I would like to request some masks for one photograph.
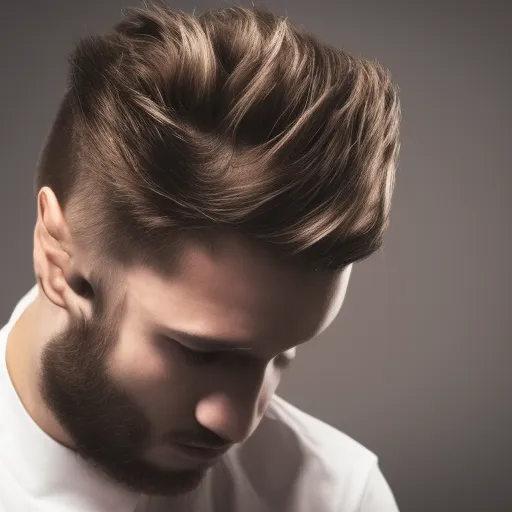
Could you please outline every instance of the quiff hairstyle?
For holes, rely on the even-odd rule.
[[[105,266],[146,264],[163,273],[184,236],[205,240],[223,231],[238,234],[273,252],[278,258],[302,260],[316,270],[338,270],[371,255],[381,247],[388,221],[398,159],[400,110],[398,90],[388,71],[376,62],[355,57],[324,42],[288,20],[261,8],[234,6],[210,10],[197,17],[161,4],[126,10],[121,21],[106,35],[88,36],[79,41],[71,55],[68,85],[39,161],[34,185],[36,194],[44,185],[52,188],[64,212],[74,241]]]

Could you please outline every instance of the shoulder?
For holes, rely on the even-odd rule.
[[[233,453],[229,463],[237,474],[243,474],[245,480],[251,482],[251,488],[258,489],[281,503],[281,510],[354,510],[359,507],[367,486],[369,478],[377,464],[377,456],[358,442],[337,429],[299,409],[275,394],[263,419],[254,434]]]
[[[360,480],[363,486],[370,471],[377,462],[377,455],[351,437],[325,422],[307,413],[278,396],[274,396],[267,417],[274,420],[274,429],[295,437],[296,441],[305,460],[315,461],[317,465],[323,466],[324,470],[344,479]]]

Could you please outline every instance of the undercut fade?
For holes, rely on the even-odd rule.
[[[107,34],[86,36],[76,46],[70,57],[68,85],[40,158],[34,184],[36,194],[45,185],[55,192],[76,242],[107,265],[145,263],[163,272],[185,236],[204,240],[220,232],[232,232],[252,240],[282,258],[299,259],[317,270],[337,270],[368,257],[381,247],[388,223],[399,150],[400,108],[398,90],[389,73],[379,63],[356,57],[319,40],[313,35],[265,9],[234,6],[210,10],[196,17],[161,4],[126,10],[121,21]]]

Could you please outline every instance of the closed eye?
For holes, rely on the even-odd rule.
[[[214,350],[210,351],[193,349],[171,338],[164,337],[169,341],[178,346],[182,354],[191,362],[201,364],[214,364],[219,362],[225,357],[236,353],[236,350]],[[296,347],[292,348],[279,354],[273,358],[274,364],[281,369],[287,369],[292,363],[295,358],[296,352]]]
[[[219,362],[222,358],[227,352],[223,351],[204,351],[194,350],[182,344],[179,344],[181,350],[185,353],[186,357],[191,358],[195,362],[202,364],[211,364]]]
[[[222,360],[222,358],[229,354],[231,354],[235,351],[202,351],[190,349],[190,348],[180,344],[180,346],[187,356],[197,363],[202,364],[215,364]],[[283,370],[290,367],[295,357],[295,353],[291,356],[289,355],[289,351],[280,354],[274,358],[274,362],[278,368]]]

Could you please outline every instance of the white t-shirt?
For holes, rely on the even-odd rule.
[[[18,303],[8,322],[0,331],[0,512],[314,512],[397,512],[398,508],[392,493],[379,468],[376,456],[354,440],[336,429],[302,411],[275,395],[255,433],[244,443],[235,446],[223,456],[220,462],[211,468],[197,489],[176,499],[137,495],[105,479],[75,453],[48,436],[32,419],[19,399],[10,379],[5,360],[6,340],[12,327],[23,311],[37,295],[39,289],[35,285]]]

